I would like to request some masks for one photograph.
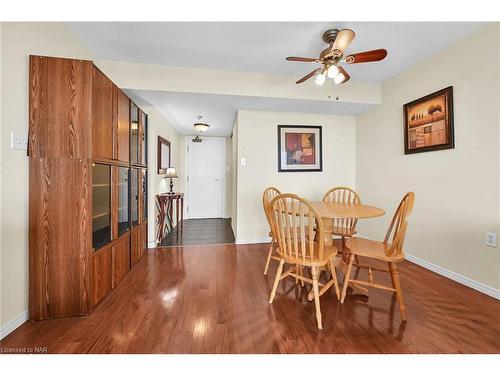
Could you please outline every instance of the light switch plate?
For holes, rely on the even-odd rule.
[[[246,159],[245,158],[241,158],[241,165],[244,166],[246,165]]]
[[[496,238],[496,232],[486,232],[485,239],[485,245],[491,247],[497,247]]]
[[[11,148],[15,150],[22,150],[26,151],[28,147],[28,140],[26,135],[16,134],[13,132],[11,132]]]

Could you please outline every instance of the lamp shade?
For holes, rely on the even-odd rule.
[[[168,167],[166,171],[165,178],[178,178],[178,176],[174,167]]]

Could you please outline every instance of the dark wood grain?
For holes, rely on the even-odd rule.
[[[29,158],[30,173],[29,208],[30,297],[30,319],[44,319],[87,314],[90,310],[89,262],[91,243],[91,161],[70,159]]]
[[[494,299],[406,261],[401,262],[399,268],[407,306],[408,323],[401,322],[395,297],[390,293],[379,290],[370,290],[368,298],[348,293],[344,305],[338,302],[332,290],[321,297],[324,331],[318,331],[314,323],[314,304],[307,301],[308,289],[302,289],[291,280],[282,280],[273,305],[267,303],[277,264],[272,263],[267,277],[262,275],[268,248],[265,244],[250,245],[221,245],[176,247],[149,250],[144,258],[125,277],[115,290],[102,300],[93,313],[87,317],[26,323],[0,342],[0,346],[6,348],[36,346],[47,346],[50,353],[500,353],[500,302]]]
[[[117,112],[116,116],[117,122],[117,159],[121,161],[130,162],[130,101],[123,91],[116,87],[115,88],[116,92],[117,108]]]
[[[130,232],[131,232],[130,236],[131,240],[130,242],[131,262],[131,266],[133,267],[141,258],[141,247],[142,249],[141,242],[141,227],[142,226],[138,225],[134,227],[133,227]]]
[[[113,281],[112,285],[114,289],[130,270],[130,233],[125,233],[121,238],[112,248],[113,266]]]
[[[148,246],[148,236],[147,231],[148,233],[147,221],[145,221],[140,224],[140,258],[141,260],[146,253]]]
[[[29,73],[29,155],[33,157],[40,157],[89,158],[91,154],[91,136],[88,131],[92,123],[91,109],[92,85],[92,62],[88,61],[38,56],[30,56]]]
[[[112,257],[112,245],[109,244],[98,250],[93,252],[92,259],[92,305],[94,306],[105,296],[112,290],[112,276],[113,272]]]
[[[95,67],[93,68],[92,83],[92,156],[110,159],[114,159],[114,107],[113,103],[114,91],[114,83],[106,77],[101,71]]]

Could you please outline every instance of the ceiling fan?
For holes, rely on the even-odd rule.
[[[387,55],[386,49],[379,49],[347,55],[344,59],[344,52],[355,37],[355,33],[349,29],[332,29],[326,31],[322,37],[323,41],[330,45],[320,53],[319,58],[297,57],[287,57],[286,61],[308,62],[319,63],[324,65],[316,69],[311,72],[297,81],[296,84],[302,83],[315,75],[315,83],[321,86],[325,83],[327,77],[333,79],[336,84],[341,84],[346,82],[351,78],[346,71],[339,63],[344,62],[348,64],[353,64],[380,61],[384,59]]]

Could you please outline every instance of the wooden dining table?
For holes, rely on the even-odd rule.
[[[324,243],[328,246],[333,246],[333,225],[334,219],[350,218],[351,219],[363,219],[379,217],[384,215],[385,211],[378,207],[361,204],[355,204],[336,202],[310,201],[311,206],[313,207],[322,218],[324,227]],[[366,295],[368,294],[368,290],[355,284],[351,284],[356,293]],[[343,258],[340,265],[340,268],[345,277],[347,265]]]

